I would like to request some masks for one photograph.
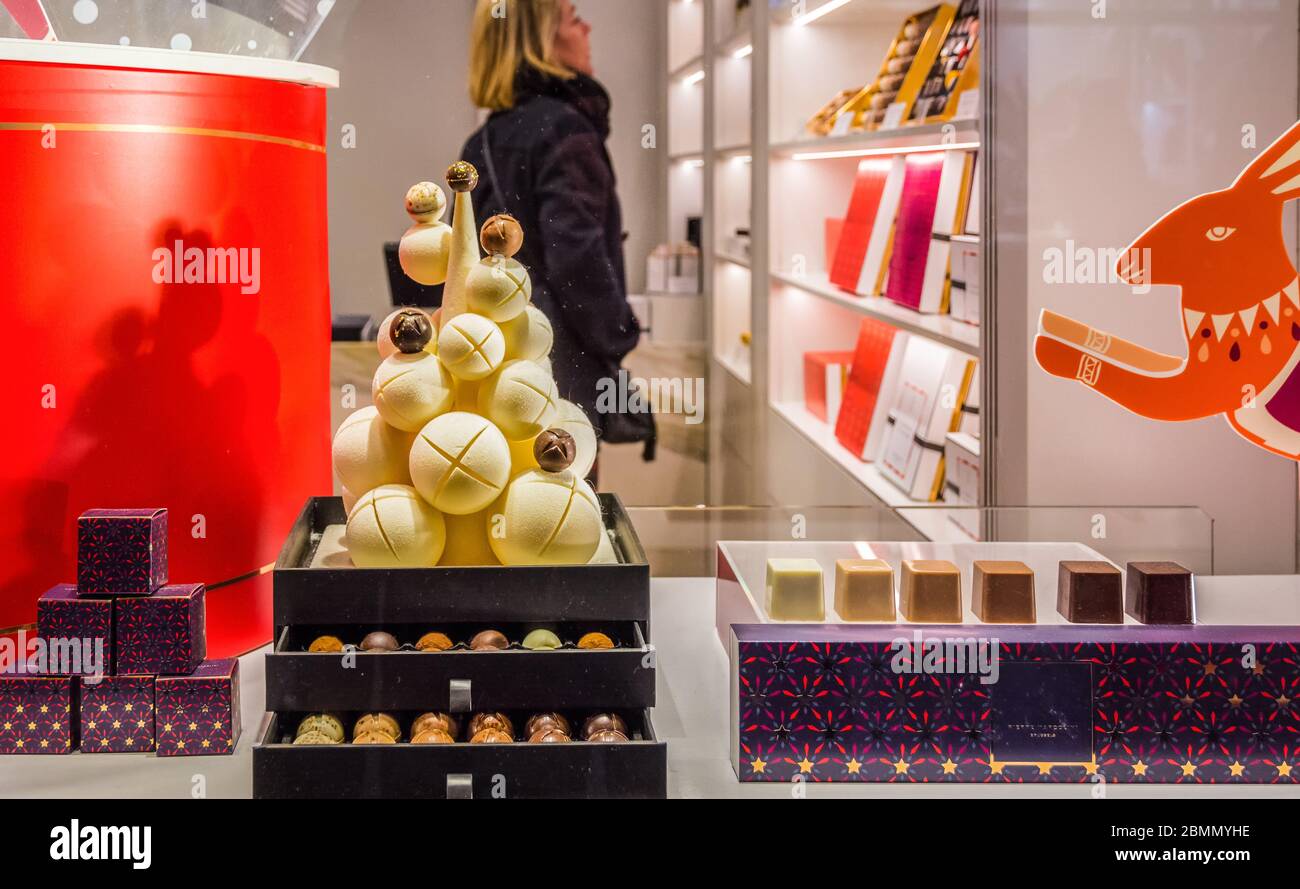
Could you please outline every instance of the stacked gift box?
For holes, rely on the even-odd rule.
[[[240,733],[237,659],[206,659],[204,584],[168,584],[166,509],[103,509],[86,511],[77,520],[77,584],[60,584],[47,591],[37,603],[38,640],[34,655],[0,672],[0,754],[33,754],[155,752],[160,756],[231,754]]]

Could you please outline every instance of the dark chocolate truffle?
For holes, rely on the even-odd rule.
[[[505,635],[495,630],[484,630],[474,636],[470,643],[471,650],[477,651],[504,650],[508,648],[510,643]]]
[[[498,712],[485,712],[476,714],[471,718],[468,728],[468,734],[472,737],[487,729],[495,729],[513,737],[514,731],[512,722],[505,714]]]
[[[531,736],[547,728],[557,729],[567,735],[572,735],[572,729],[569,721],[563,715],[551,712],[535,714],[527,722],[525,728],[525,734]]]
[[[390,323],[390,338],[399,351],[406,354],[417,354],[424,350],[433,337],[432,325],[429,318],[424,312],[417,309],[407,309],[398,313]]]
[[[1071,623],[1092,624],[1123,624],[1124,608],[1121,571],[1106,561],[1060,561],[1058,576],[1057,611]]]
[[[393,652],[398,650],[400,646],[397,640],[392,634],[382,631],[375,631],[366,635],[362,641],[360,649],[367,652]]]
[[[538,435],[534,443],[534,456],[542,470],[549,472],[560,472],[570,467],[576,458],[577,452],[576,442],[571,434],[562,429],[553,428],[545,430]]]
[[[1194,624],[1193,584],[1191,572],[1174,562],[1130,562],[1127,566],[1127,578],[1125,596],[1125,612],[1145,624]]]
[[[447,170],[446,179],[450,188],[456,192],[466,192],[471,191],[476,187],[479,178],[476,168],[467,161],[459,160],[452,164]]]
[[[598,743],[619,743],[628,741],[628,737],[621,731],[610,729],[595,732],[587,738],[588,741]]]
[[[534,733],[529,736],[529,743],[564,743],[572,741],[570,736],[557,728],[544,728]]]
[[[627,735],[627,726],[624,720],[616,714],[610,713],[601,713],[588,717],[585,721],[582,728],[582,737],[590,741],[593,735],[602,731],[616,731]]]

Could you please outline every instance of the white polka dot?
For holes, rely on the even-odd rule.
[[[119,40],[119,45],[124,46],[129,46],[131,42],[129,36],[122,36]]]
[[[99,12],[98,6],[95,0],[77,0],[73,7],[73,15],[75,20],[80,24],[87,25],[95,22],[98,16]]]
[[[252,39],[247,41],[247,48],[250,50],[256,50],[258,45],[256,40]]]
[[[192,40],[186,33],[178,33],[173,35],[170,42],[170,46],[172,50],[189,51],[192,47]]]
[[[335,3],[335,0],[319,0],[316,7],[317,12],[320,16],[324,17],[328,15],[332,9]]]

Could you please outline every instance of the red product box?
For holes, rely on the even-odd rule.
[[[83,753],[120,753],[153,751],[155,744],[155,680],[153,676],[109,676],[95,683],[82,681],[79,712],[80,748]]]
[[[206,661],[189,676],[159,676],[155,682],[157,756],[228,755],[233,753],[240,733],[240,711],[238,659],[229,658]]]
[[[807,410],[823,422],[834,423],[839,411],[850,364],[853,357],[853,352],[826,351],[804,353],[804,385],[805,405]]]

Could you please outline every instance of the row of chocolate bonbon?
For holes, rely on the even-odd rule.
[[[512,649],[515,644],[502,632],[492,629],[477,632],[465,642],[456,643],[445,633],[436,631],[424,633],[413,646],[413,650],[419,652],[438,652],[458,650],[481,651],[504,651]],[[605,650],[617,647],[611,635],[596,631],[585,633],[572,642],[565,642],[555,631],[545,628],[537,628],[528,632],[518,644],[522,650],[545,651],[571,647],[586,650]],[[404,646],[392,633],[385,631],[374,631],[367,634],[355,648],[360,651],[390,653],[402,651]],[[350,648],[336,635],[322,635],[313,639],[308,648],[310,653],[342,653]]]
[[[1122,589],[1120,570],[1106,561],[1062,561],[1059,566],[1057,611],[1071,623],[1122,623],[1124,613],[1145,624],[1189,624],[1195,622],[1192,573],[1173,562],[1129,562],[1127,568],[1127,596]],[[853,622],[892,622],[900,616],[908,622],[962,624],[964,612],[960,569],[947,560],[903,560],[895,605],[894,568],[881,559],[837,559],[833,607],[842,620]],[[971,609],[980,622],[1000,624],[1032,624],[1037,622],[1034,573],[1024,562],[1005,560],[975,560],[972,565]],[[820,564],[812,558],[769,558],[765,586],[765,607],[772,620],[818,622],[826,620],[823,571]]]
[[[574,739],[573,725],[579,725],[578,740],[596,743],[617,743],[629,740],[630,734],[626,719],[613,712],[598,712],[578,722],[556,712],[533,713],[522,725],[522,734],[517,733],[515,724],[507,714],[494,711],[476,713],[465,722],[463,734],[460,720],[446,712],[430,711],[415,717],[406,736],[412,744],[448,744],[460,741],[473,744],[494,743],[513,743],[517,740],[533,743],[567,743]],[[303,717],[296,729],[292,744],[299,746],[343,744],[349,739],[343,721],[337,714],[315,713]],[[366,713],[358,717],[353,724],[350,744],[396,744],[405,740],[398,718],[388,713]]]

